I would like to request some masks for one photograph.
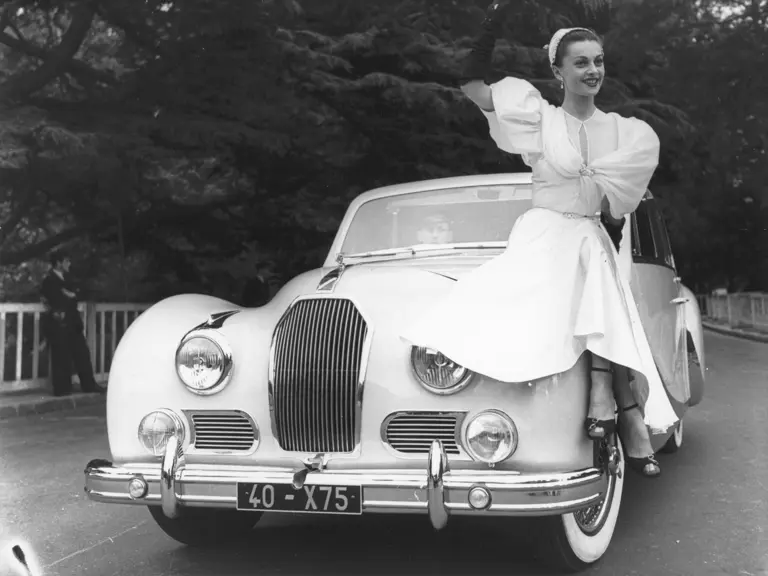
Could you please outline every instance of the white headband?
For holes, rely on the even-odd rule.
[[[551,65],[554,65],[557,51],[559,45],[565,35],[573,31],[580,30],[590,32],[592,31],[585,28],[576,27],[574,28],[562,28],[555,32],[548,45],[544,46],[544,49],[548,49],[549,60]]]

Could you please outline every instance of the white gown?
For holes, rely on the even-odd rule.
[[[603,196],[608,196],[612,216],[619,218],[634,211],[643,197],[658,162],[660,143],[656,134],[645,121],[598,111],[583,124],[559,107],[550,105],[528,81],[509,77],[491,86],[494,112],[483,112],[489,123],[491,137],[503,151],[521,155],[533,171],[533,207],[518,219],[510,234],[506,251],[457,281],[449,293],[402,333],[404,341],[437,349],[452,360],[476,372],[503,382],[526,382],[569,370],[586,350],[637,372],[639,389],[633,390],[644,411],[644,422],[655,432],[664,432],[677,421],[652,356],[629,284],[631,257],[626,224],[621,249],[621,272],[611,240],[598,222]]]

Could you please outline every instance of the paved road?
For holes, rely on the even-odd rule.
[[[525,523],[491,524],[452,520],[443,533],[433,533],[426,518],[411,517],[392,519],[379,516],[351,521],[279,517],[265,519],[256,529],[252,545],[228,551],[202,553],[179,546],[156,528],[146,509],[103,505],[86,501],[82,488],[84,465],[90,458],[108,456],[103,408],[86,408],[74,412],[0,422],[1,461],[0,466],[0,541],[21,537],[28,541],[46,575],[140,576],[279,574],[434,574],[445,575],[542,574],[542,567],[529,552],[532,534]],[[705,401],[686,418],[685,447],[675,456],[663,456],[664,475],[651,483],[629,474],[619,524],[611,549],[593,575],[721,575],[768,576],[768,345],[708,333],[709,379]]]

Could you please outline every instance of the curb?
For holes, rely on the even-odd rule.
[[[106,400],[106,394],[94,393],[74,393],[72,396],[64,397],[36,398],[32,400],[21,401],[12,405],[0,406],[0,420],[10,419],[10,418],[33,415],[40,415],[55,412],[73,410],[83,407],[105,404]]]
[[[717,333],[730,336],[754,341],[764,343],[768,343],[768,334],[760,334],[732,328],[706,322],[702,322],[703,328]]]

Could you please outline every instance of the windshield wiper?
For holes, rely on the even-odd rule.
[[[507,242],[483,242],[481,243],[430,244],[411,245],[407,247],[379,250],[349,254],[339,253],[336,259],[338,263],[346,263],[351,260],[355,260],[380,257],[397,256],[408,254],[413,255],[429,252],[453,252],[458,250],[471,249],[502,249],[506,247]]]

